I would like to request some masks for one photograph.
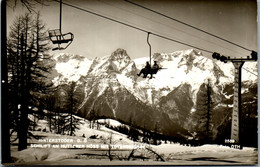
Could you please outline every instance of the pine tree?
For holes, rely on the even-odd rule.
[[[99,124],[97,119],[98,119],[100,115],[100,111],[99,109],[94,106],[96,106],[94,102],[94,104],[93,107],[88,114],[87,118],[90,122],[89,127],[93,129],[94,129],[94,128],[96,124],[96,128],[99,129]],[[106,124],[106,126],[110,127],[109,126],[111,125]]]
[[[158,120],[155,124],[153,136],[153,144],[156,145],[158,144],[157,139],[158,141],[158,133],[157,135],[159,127],[158,123],[159,125]]]
[[[44,105],[44,107],[47,111],[47,119],[49,127],[50,132],[52,132],[54,125],[55,116],[54,112],[55,108],[55,102],[56,100],[53,92],[51,93],[50,93],[44,97],[42,98],[42,102]],[[54,89],[53,91],[55,91]]]
[[[211,120],[213,108],[213,104],[212,95],[213,91],[210,82],[210,80],[208,80],[208,82],[201,85],[199,90],[197,94],[196,109],[195,107],[196,111],[193,114],[193,120],[195,121],[195,125],[194,129],[198,135],[197,135],[199,139],[203,141],[208,142],[212,141],[212,120]]]
[[[62,83],[58,86],[56,91],[55,94],[55,100],[53,109],[54,113],[50,114],[49,122],[51,129],[55,131],[58,134],[65,134],[65,132],[71,136],[75,133],[76,129],[79,129],[79,125],[81,124],[80,119],[75,116],[77,113],[79,105],[81,101],[80,100],[81,91],[77,85],[74,81],[67,84],[63,83]]]
[[[242,145],[243,144],[245,146],[256,147],[257,149],[258,137],[258,130],[257,126],[258,122],[258,114],[257,110],[258,104],[257,105],[258,100],[257,89],[257,84],[253,84],[255,85],[249,86],[247,91],[243,93],[242,98],[242,103],[241,101],[242,107],[242,109],[240,123],[240,131],[241,135],[240,140]]]
[[[63,85],[59,85],[54,92],[54,100],[53,113],[53,117],[50,119],[48,119],[52,122],[49,122],[50,126],[51,126],[55,133],[60,134],[62,134],[64,130],[63,125],[64,127],[64,121],[65,117],[64,114],[67,115],[65,107],[66,99],[66,93],[64,89],[63,90]]]
[[[76,82],[72,81],[74,82],[69,83],[70,86],[69,87],[67,90],[67,105],[66,105],[68,110],[69,116],[66,120],[69,122],[68,129],[70,137],[71,136],[74,134],[76,129],[80,129],[77,127],[79,126],[80,120],[74,116],[77,113],[80,102],[79,92],[77,92],[77,87]]]

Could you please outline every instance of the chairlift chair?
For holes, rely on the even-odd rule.
[[[151,77],[149,78],[152,79],[153,77],[152,78],[153,74],[157,74],[158,70],[162,69],[166,69],[165,68],[161,68],[155,69],[152,68],[148,70],[146,69],[147,70],[143,69],[142,69],[140,73],[136,75],[140,76],[142,72],[144,76],[145,79],[146,77],[149,73]],[[147,43],[149,46],[149,63],[151,67],[151,44],[149,42],[149,38],[150,32],[148,32],[147,35]]]
[[[74,36],[71,32],[63,34],[62,34],[61,30],[62,12],[62,0],[60,0],[60,25],[59,29],[50,30],[48,31],[49,35],[49,39],[51,40],[53,44],[57,44],[59,46],[57,47],[52,49],[53,51],[56,50],[61,50],[65,49],[72,43]]]
[[[74,36],[71,32],[64,34],[62,34],[60,29],[56,29],[54,30],[50,30],[48,31],[50,40],[51,40],[53,44],[57,44],[59,46],[55,48],[52,49],[55,50],[61,50],[65,49],[72,43]],[[68,44],[66,45],[64,46],[66,47],[62,47],[62,44]]]

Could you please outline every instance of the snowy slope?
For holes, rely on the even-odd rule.
[[[151,149],[164,158],[165,162],[161,162],[160,165],[215,165],[232,165],[253,164],[257,163],[257,151],[253,148],[245,147],[241,150],[219,145],[204,145],[196,147],[184,146],[177,143],[167,144],[153,145],[136,142],[133,142],[124,135],[109,129],[108,129],[102,125],[99,130],[89,128],[89,121],[79,117],[76,117],[81,120],[81,125],[77,131],[75,136],[61,135],[49,132],[50,131],[31,131],[35,135],[39,135],[43,138],[37,140],[35,139],[29,139],[29,148],[18,152],[17,149],[12,149],[11,155],[15,161],[12,165],[45,165],[74,165],[91,164],[96,165],[101,164],[134,165],[152,165],[157,164],[156,157],[145,148]],[[114,157],[113,161],[109,161],[106,155],[106,149],[94,148],[79,148],[75,149],[67,148],[52,148],[53,145],[60,145],[64,144],[69,145],[102,145],[109,144],[108,141],[112,134],[112,140],[110,144],[119,146],[143,146],[134,152],[134,156],[142,156],[148,158],[149,161],[134,160],[122,161]],[[116,149],[112,149],[112,154],[122,156],[125,154],[126,159],[131,154],[132,149],[124,150]],[[47,120],[37,120],[37,127],[40,129],[48,129]],[[105,119],[99,119],[98,122],[110,122],[111,125],[115,126],[119,126],[122,124],[117,121],[112,119],[103,120]],[[32,147],[31,144],[49,145],[51,146],[46,148],[42,147]],[[70,138],[72,142],[56,142],[50,141],[56,139],[70,141]],[[96,135],[97,139],[90,139],[92,135]],[[91,155],[97,155],[96,158],[91,158]],[[85,137],[81,137],[84,133]],[[85,156],[89,153],[89,157]],[[32,115],[29,117],[33,119]]]
[[[59,76],[55,77],[53,81],[56,85],[60,84],[63,81],[69,82],[72,81],[77,81],[81,78],[79,77],[86,75],[88,70],[89,70],[90,66],[93,62],[93,61],[86,58],[82,56],[78,55],[77,55],[62,54],[55,57],[54,58],[56,62],[56,64],[55,68],[59,74]]]

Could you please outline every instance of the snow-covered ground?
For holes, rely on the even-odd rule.
[[[256,164],[258,161],[258,149],[245,147],[241,150],[219,145],[206,145],[195,147],[184,146],[179,144],[172,144],[150,145],[132,141],[125,135],[107,128],[101,124],[99,129],[90,129],[89,127],[90,121],[80,118],[82,123],[74,136],[62,135],[49,132],[47,121],[43,120],[38,120],[37,131],[33,131],[33,134],[42,137],[39,139],[30,139],[28,149],[21,151],[17,151],[17,146],[12,144],[11,155],[15,161],[12,165],[243,165]],[[99,123],[109,122],[110,125],[117,126],[121,125],[120,122],[110,119],[99,119]],[[164,159],[166,162],[158,161],[157,162],[158,156],[145,148],[150,148]],[[108,158],[108,145],[110,145],[112,155],[114,156],[112,162]],[[133,150],[134,147],[135,149],[132,159],[128,160],[127,159]]]

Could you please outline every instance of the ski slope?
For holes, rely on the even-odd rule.
[[[82,123],[77,131],[75,136],[62,135],[49,132],[47,121],[45,120],[38,120],[37,131],[33,131],[34,136],[35,134],[43,137],[40,139],[28,139],[29,143],[39,144],[41,145],[48,144],[53,145],[57,144],[62,145],[84,145],[88,146],[95,145],[106,145],[108,144],[120,146],[130,145],[137,146],[143,146],[138,148],[133,155],[138,156],[145,156],[150,158],[145,160],[140,159],[120,160],[116,158],[111,162],[107,157],[108,149],[92,148],[80,148],[76,147],[72,148],[61,148],[39,147],[31,147],[29,144],[28,149],[21,151],[17,151],[17,146],[12,145],[11,155],[15,161],[12,165],[246,165],[256,164],[258,160],[258,151],[254,148],[245,147],[241,150],[219,145],[204,145],[196,147],[184,146],[177,143],[173,144],[170,143],[157,145],[150,145],[130,140],[127,136],[107,128],[101,124],[100,129],[89,129],[90,122],[82,118],[78,117]],[[116,149],[111,149],[111,152],[119,157],[128,157],[133,149],[120,149],[119,147]],[[164,158],[165,162],[157,161],[155,156],[145,149],[145,147],[149,147]],[[99,119],[100,123],[108,122],[114,126],[119,126],[122,124],[116,120],[108,119]],[[91,138],[94,134],[97,138],[91,139]],[[97,155],[93,157],[89,155]],[[58,143],[55,139],[59,140]],[[67,141],[73,141],[71,142],[65,142]]]

